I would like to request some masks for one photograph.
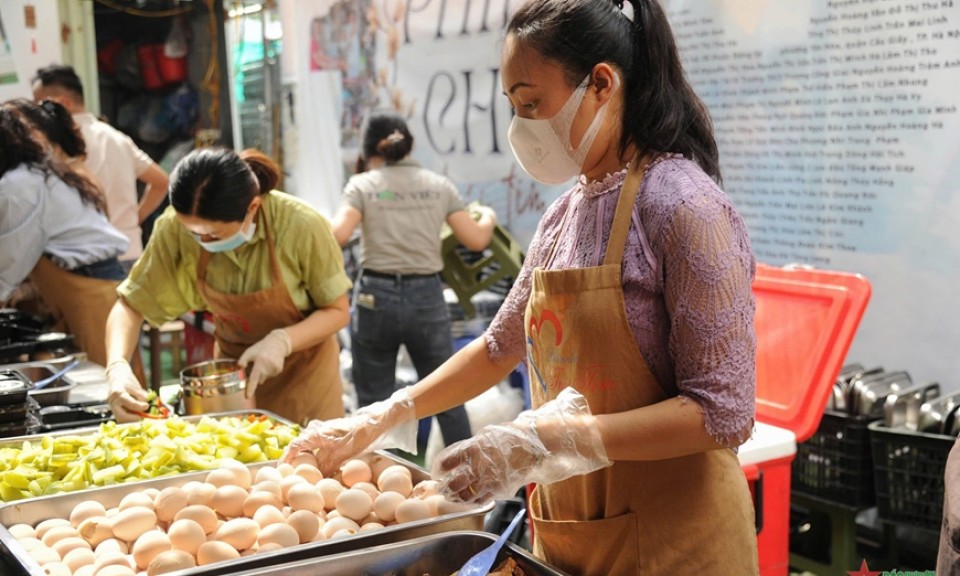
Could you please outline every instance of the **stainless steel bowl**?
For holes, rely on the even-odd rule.
[[[232,359],[217,359],[192,365],[182,370],[180,374],[181,389],[185,413],[189,415],[196,415],[217,412],[242,410],[255,408],[254,400],[244,398],[245,383],[245,370]]]

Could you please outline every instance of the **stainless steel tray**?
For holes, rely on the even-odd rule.
[[[40,390],[31,390],[28,395],[33,397],[42,407],[59,404],[64,404],[68,402],[70,391],[76,387],[77,383],[70,378],[70,373],[68,372]],[[32,382],[37,382],[51,376],[55,375],[57,371],[64,367],[50,361],[35,361],[4,365],[0,367],[4,369],[17,369]],[[72,360],[71,357],[65,357]]]
[[[236,576],[366,576],[448,576],[457,570],[473,555],[494,542],[497,536],[485,532],[467,531],[458,531],[422,537],[410,540],[347,553],[343,553],[278,565],[268,566],[232,573]],[[507,542],[501,550],[496,565],[508,558],[513,558],[527,576],[568,576],[565,572],[550,566],[514,544]],[[174,572],[169,576],[179,576],[191,571]]]
[[[39,442],[45,437],[80,436],[94,434],[101,428],[97,425],[75,428],[45,433],[4,438],[0,440],[0,448],[11,447],[21,447],[24,441]],[[250,414],[263,415],[284,425],[294,426],[295,423],[272,412],[258,409],[230,411],[191,416],[179,416],[180,419],[189,422],[196,422],[205,417],[216,418],[239,416]],[[139,423],[128,423],[126,424],[119,424],[116,426],[135,426]]]
[[[495,507],[493,502],[482,507],[419,521],[392,526],[374,532],[364,532],[334,540],[309,543],[276,551],[176,572],[177,576],[196,575],[234,574],[238,571],[360,549],[449,531],[482,529],[484,516]],[[160,478],[15,501],[0,506],[0,551],[29,576],[46,576],[43,570],[6,528],[15,524],[24,523],[34,525],[43,520],[51,518],[68,518],[75,505],[88,500],[96,500],[108,508],[115,506],[128,494],[151,488],[162,489],[171,486],[179,486],[191,480],[203,479],[208,471],[202,471]],[[414,484],[430,477],[427,471],[410,462],[385,452],[376,452],[375,456],[385,457],[410,469]],[[249,465],[252,470],[271,463],[263,462]]]
[[[921,405],[940,396],[940,387],[938,383],[929,383],[910,387],[888,395],[884,404],[884,421],[887,427],[891,428],[904,427],[911,430],[918,430]]]

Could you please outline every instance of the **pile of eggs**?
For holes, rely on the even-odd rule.
[[[437,482],[425,479],[414,485],[410,469],[384,457],[371,455],[370,460],[356,459],[345,462],[336,476],[324,478],[312,454],[304,453],[291,463],[259,468],[254,472],[237,460],[222,460],[219,468],[208,472],[204,481],[190,480],[179,486],[130,492],[113,509],[91,499],[75,506],[68,518],[50,518],[35,525],[19,524],[7,528],[25,550],[50,576],[152,576],[311,542],[342,537],[465,510],[464,505],[450,502],[437,492]]]

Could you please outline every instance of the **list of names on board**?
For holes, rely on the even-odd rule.
[[[668,3],[686,73],[712,113],[720,153],[725,187],[747,223],[758,259],[773,263],[800,262],[827,267],[837,254],[891,251],[880,231],[896,213],[904,192],[921,184],[917,177],[932,147],[946,140],[956,126],[960,86],[960,0],[842,0],[814,2],[800,10],[797,2],[755,2],[766,10],[755,19],[718,12],[712,1]]]

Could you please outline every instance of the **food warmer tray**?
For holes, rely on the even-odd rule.
[[[274,551],[175,572],[176,576],[197,576],[232,575],[240,571],[257,569],[252,573],[262,573],[262,567],[363,549],[445,532],[482,529],[485,515],[493,509],[494,501],[484,506],[423,520],[387,527],[377,531],[360,533],[332,540],[309,543]],[[199,471],[172,476],[20,500],[0,505],[0,552],[26,576],[47,576],[43,570],[5,527],[23,523],[34,525],[43,520],[55,517],[67,518],[76,505],[87,500],[96,500],[108,508],[115,506],[128,494],[151,488],[160,490],[172,486],[179,486],[191,480],[202,480],[209,471]],[[378,451],[373,457],[387,458],[410,469],[414,484],[430,478],[429,473],[415,464],[386,452]],[[247,465],[253,470],[272,462],[260,462]],[[252,411],[239,411],[244,414]]]
[[[42,407],[68,403],[70,393],[78,384],[69,377],[71,373],[67,372],[43,388],[29,391],[29,395],[35,399]],[[66,364],[60,365],[62,360],[58,359],[51,361],[35,361],[1,365],[0,369],[12,369],[21,372],[26,378],[35,383],[54,375],[74,358],[66,355]]]
[[[82,436],[91,435],[99,431],[101,424],[43,433],[11,437],[0,439],[0,448],[15,447],[21,447],[24,441],[39,442],[45,437]],[[203,417],[214,418],[236,417],[249,415],[264,416],[282,425],[295,426],[293,422],[274,413],[268,411],[256,409],[229,411],[190,416],[178,416],[181,420],[189,422],[197,422]],[[116,424],[118,427],[139,425],[135,423]]]
[[[233,573],[237,576],[347,576],[450,576],[472,556],[495,541],[496,535],[484,532],[468,531],[457,531],[427,536],[366,549]],[[507,542],[501,550],[495,563],[495,567],[508,558],[512,558],[527,576],[569,576],[564,572],[550,566],[514,544]],[[169,576],[179,576],[192,571],[171,572]]]

